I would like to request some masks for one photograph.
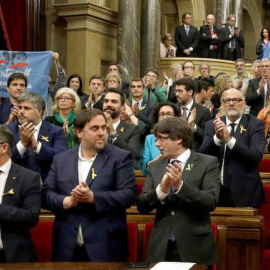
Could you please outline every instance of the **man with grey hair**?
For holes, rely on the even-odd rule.
[[[221,117],[218,114],[215,119],[206,123],[205,128],[205,134],[202,146],[198,151],[215,156],[219,159],[221,170],[221,187],[219,205],[229,207],[252,207],[256,208],[265,203],[265,197],[262,183],[258,169],[258,165],[262,158],[265,148],[264,125],[262,121],[248,114],[244,114],[246,103],[243,94],[237,89],[232,88],[223,92],[221,99],[222,105],[225,115]]]
[[[241,58],[241,48],[244,48],[245,44],[245,40],[241,29],[235,26],[236,19],[236,15],[232,14],[230,14],[227,18],[227,24],[225,24],[225,27],[221,28],[220,32],[220,36],[222,44],[222,59],[227,60],[235,61],[236,59]]]
[[[198,78],[198,82],[203,79],[206,79],[212,81],[214,84],[215,80],[215,77],[211,75],[210,74],[211,70],[211,66],[207,63],[205,62],[203,62],[199,65],[198,69],[200,73],[200,76]]]
[[[38,222],[41,203],[41,195],[40,176],[36,173],[22,167],[12,162],[10,157],[12,152],[12,148],[14,143],[14,138],[12,133],[6,126],[0,125],[0,195],[0,220],[1,224],[0,231],[0,263],[8,262],[11,263],[18,262],[32,262],[37,261],[37,259],[32,241],[30,235],[30,229]]]
[[[230,77],[233,83],[233,87],[239,90],[243,93],[244,96],[246,96],[247,86],[248,88],[248,83],[250,79],[253,79],[253,76],[250,74],[245,72],[245,60],[240,58],[235,61],[235,65],[236,71],[237,73]]]
[[[8,125],[9,129],[13,132],[16,142],[16,146],[13,147],[12,160],[17,163],[40,174],[43,181],[44,181],[47,175],[54,156],[55,155],[68,149],[67,142],[63,129],[53,125],[43,120],[42,117],[45,107],[45,103],[43,99],[39,94],[31,92],[25,92],[17,99],[18,107],[18,121]]]
[[[252,64],[252,70],[254,74],[254,78],[257,78],[261,76],[261,60],[255,60]]]
[[[267,100],[268,86],[270,82],[270,59],[266,58],[265,58],[261,60],[261,76],[257,78],[255,78],[249,81],[249,83],[246,96],[246,102],[250,107],[250,114],[255,116],[256,117],[262,108],[267,106]]]

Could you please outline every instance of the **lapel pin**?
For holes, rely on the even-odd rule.
[[[2,195],[2,196],[9,195],[13,195],[15,193],[14,190],[15,189],[12,189],[7,192],[3,194]]]
[[[187,164],[187,168],[184,170],[189,171],[193,168],[193,164]]]
[[[40,135],[39,137],[40,139],[45,141],[48,142],[49,142],[49,137],[47,136]]]
[[[93,167],[92,170],[92,180],[94,180],[97,175],[96,176],[95,171]]]
[[[124,127],[121,127],[120,131],[123,133],[124,131]]]
[[[240,127],[240,133],[243,134],[241,133],[246,132],[246,130],[243,126],[242,124]]]

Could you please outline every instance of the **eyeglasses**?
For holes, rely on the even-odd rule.
[[[63,101],[70,100],[75,100],[73,98],[69,97],[63,97],[61,96],[56,99],[58,100],[65,100]]]
[[[162,142],[163,142],[170,138],[169,136],[164,136],[156,135],[155,142],[159,141]]]
[[[228,99],[230,98],[226,99],[223,99],[223,103],[227,105],[231,104],[231,101],[233,104],[237,104],[243,101],[243,99],[238,98]]]
[[[175,115],[173,112],[172,112],[163,112],[159,113],[160,118],[161,117],[166,117],[164,116],[171,117]]]
[[[180,89],[181,90],[177,89],[176,89],[173,91],[177,94],[183,93],[185,91]]]

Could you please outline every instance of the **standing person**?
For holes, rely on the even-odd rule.
[[[214,25],[215,23],[215,19],[214,15],[211,14],[207,15],[206,20],[207,25],[204,25],[200,27],[200,45],[201,47],[200,52],[200,56],[204,58],[210,58],[219,59],[221,58],[220,45],[221,42],[219,28]]]
[[[54,125],[62,127],[67,138],[68,143],[68,147],[71,148],[75,146],[79,143],[77,137],[75,133],[74,125],[73,124],[75,116],[81,111],[81,104],[79,96],[77,95],[75,91],[67,87],[63,87],[56,92],[55,99],[55,104],[52,109],[54,114],[53,116],[49,116],[45,118],[45,122],[46,121]]]
[[[68,87],[74,90],[81,99],[85,98],[85,96],[87,96],[83,91],[83,85],[82,80],[80,75],[76,74],[71,74],[73,75],[70,75],[67,81],[67,87]]]
[[[192,21],[192,17],[191,13],[184,13],[182,16],[182,21],[183,25],[175,27],[175,40],[177,48],[176,55],[178,57],[196,57],[197,55],[198,39],[199,33],[197,28],[191,25]]]
[[[215,156],[219,159],[221,170],[221,190],[219,202],[219,206],[234,207],[251,207],[258,208],[261,204],[265,203],[265,197],[262,183],[258,169],[258,165],[262,158],[264,152],[265,146],[264,126],[262,121],[248,114],[244,114],[246,104],[243,94],[237,89],[232,88],[223,92],[222,99],[222,106],[225,112],[225,116],[221,117],[217,116],[214,120],[207,122],[205,128],[205,135],[203,143],[199,151],[203,153]]]
[[[254,78],[259,78],[261,75],[261,60],[255,60],[252,64],[252,69]]]
[[[0,179],[1,183],[0,190],[0,201],[1,205],[0,218],[1,225],[0,250],[0,262],[2,263],[6,262],[10,263],[19,262],[33,262],[37,261],[33,243],[30,234],[30,229],[38,223],[41,204],[41,193],[40,176],[37,174],[16,164],[11,161],[11,155],[14,142],[14,138],[11,131],[6,127],[0,124]]]
[[[218,202],[220,183],[219,185],[220,177],[219,166],[217,158],[197,153],[191,150],[192,142],[192,131],[185,121],[176,117],[170,117],[160,121],[153,130],[156,137],[156,145],[159,149],[161,153],[161,158],[149,164],[147,178],[141,194],[138,198],[137,202],[137,206],[140,213],[145,214],[150,212],[156,208],[156,215],[155,224],[150,237],[147,255],[147,261],[151,262],[170,261],[193,262],[206,265],[212,265],[216,262],[215,241],[211,227],[210,212],[216,208]]]
[[[39,94],[32,92],[25,92],[17,99],[18,107],[18,116],[19,120],[7,126],[14,134],[16,144],[13,148],[12,155],[12,160],[17,163],[40,174],[43,181],[45,180],[50,168],[52,162],[55,155],[68,149],[67,140],[62,129],[41,119],[45,108],[45,103],[43,99]]]
[[[0,103],[0,124],[10,124],[18,120],[18,112],[17,99],[22,93],[26,91],[27,83],[27,78],[24,74],[20,73],[14,73],[9,76],[7,83],[7,90],[10,94],[10,98],[6,98],[5,100]]]
[[[172,45],[173,41],[173,38],[171,34],[168,33],[163,36],[163,37],[160,44],[160,58],[166,58],[175,57],[176,53],[176,48]]]
[[[158,71],[153,69],[148,69],[144,78],[145,84],[146,88],[145,86],[144,100],[148,101],[154,104],[156,104],[162,101],[166,101],[167,99],[167,94],[166,89],[162,87],[158,87]]]
[[[267,105],[267,94],[269,90],[270,80],[270,59],[266,58],[261,61],[261,76],[257,78],[255,78],[249,81],[249,83],[246,96],[246,102],[250,107],[250,114],[256,117],[261,109]]]
[[[237,27],[235,27],[236,17],[236,16],[232,14],[227,17],[227,23],[225,26],[220,29],[220,36],[222,43],[222,59],[227,60],[235,61],[237,59],[241,58],[241,48],[244,48],[245,44],[244,34],[243,36],[242,30]]]
[[[43,189],[44,206],[55,214],[53,252],[52,257],[54,261],[125,261],[128,255],[128,245],[126,211],[133,203],[136,193],[136,188],[132,163],[132,157],[130,153],[111,144],[108,144],[107,121],[104,113],[97,109],[82,111],[75,119],[74,124],[77,135],[80,139],[80,146],[74,148],[55,157],[49,174],[44,184]]]
[[[260,34],[260,38],[257,43],[256,48],[256,54],[258,55],[258,59],[261,60],[265,58],[270,58],[270,36],[269,38],[270,29],[267,27],[262,29]]]
[[[181,117],[188,122],[194,134],[194,149],[198,149],[203,141],[204,133],[204,127],[206,122],[211,119],[211,117],[209,109],[201,105],[194,102],[193,97],[195,90],[195,84],[193,80],[189,78],[184,78],[175,82],[175,95],[177,99],[177,102],[181,109]]]

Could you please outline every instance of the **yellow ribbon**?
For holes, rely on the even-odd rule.
[[[242,124],[240,127],[240,132],[242,135],[242,132],[246,132],[246,130],[243,126]]]
[[[97,175],[96,176],[95,171],[93,167],[92,170],[92,180],[94,180]]]
[[[41,140],[46,140],[44,141],[49,142],[49,137],[47,135],[46,137],[42,135],[40,137]]]
[[[14,190],[15,189],[12,189],[7,192],[3,194],[2,195],[2,196],[9,195],[13,195],[15,193]]]

